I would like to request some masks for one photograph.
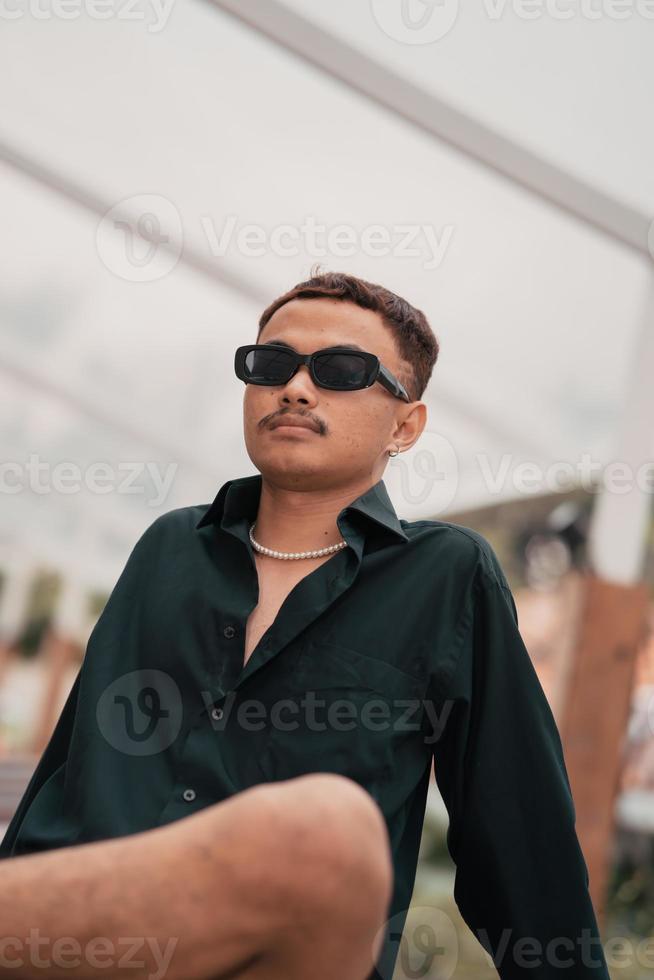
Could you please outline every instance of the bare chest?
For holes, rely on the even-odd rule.
[[[259,584],[259,601],[250,613],[246,623],[244,658],[244,666],[263,635],[274,622],[283,603],[295,586],[308,574],[332,556],[328,555],[320,558],[295,562],[283,562],[269,558],[262,561],[257,558],[257,569]]]

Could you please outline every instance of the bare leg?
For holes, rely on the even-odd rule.
[[[392,866],[388,839],[381,812],[370,796],[352,780],[325,772],[255,787],[170,825],[123,837],[0,861],[0,975],[25,980],[41,978],[129,976],[154,980],[306,980],[366,980],[379,949],[374,940],[386,917],[392,889]],[[30,929],[39,936],[40,948],[28,945]]]

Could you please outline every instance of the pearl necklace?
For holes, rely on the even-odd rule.
[[[285,559],[292,559],[313,558],[318,557],[335,552],[347,546],[347,542],[343,540],[337,544],[331,545],[321,549],[297,553],[282,552],[267,548],[256,542],[253,536],[253,532],[256,522],[250,526],[249,534],[250,542],[256,551],[274,558]]]

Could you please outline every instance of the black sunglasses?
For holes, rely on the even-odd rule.
[[[410,402],[410,398],[403,386],[380,362],[377,356],[371,353],[335,346],[304,355],[284,346],[272,344],[254,344],[237,347],[234,365],[236,376],[246,383],[271,386],[286,384],[302,365],[308,365],[311,377],[315,384],[323,388],[342,391],[358,390],[369,387],[378,381],[394,396]]]

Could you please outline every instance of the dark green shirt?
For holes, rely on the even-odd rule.
[[[575,814],[558,729],[518,629],[515,603],[496,555],[481,533],[442,520],[398,520],[382,479],[340,511],[336,523],[347,545],[297,583],[243,667],[246,620],[258,600],[258,577],[247,529],[257,513],[262,477],[258,474],[225,482],[211,505],[182,507],[159,516],[138,540],[90,637],[85,656],[60,718],[0,846],[1,858],[130,834],[172,822],[261,782],[287,779],[316,770],[340,773],[360,783],[378,803],[386,819],[393,854],[395,883],[385,942],[373,976],[389,980],[399,951],[407,976],[421,960],[410,939],[402,952],[399,939],[412,895],[432,761],[449,817],[447,844],[456,866],[454,896],[466,923],[493,956],[501,978],[609,978],[588,890],[587,869],[575,830]]]

